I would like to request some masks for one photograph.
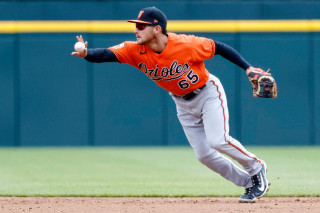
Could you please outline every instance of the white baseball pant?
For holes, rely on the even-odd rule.
[[[261,162],[255,155],[249,152],[242,146],[240,142],[230,136],[229,135],[229,115],[226,96],[222,85],[219,79],[211,74],[205,88],[194,98],[188,101],[170,94],[175,102],[179,120],[183,128],[187,138],[195,153],[199,161],[228,180],[239,186],[247,188],[252,186],[251,176],[259,172],[262,167]],[[239,162],[244,167],[245,171],[236,166],[232,161],[220,154],[220,152]]]

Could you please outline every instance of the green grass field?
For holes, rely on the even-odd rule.
[[[238,196],[244,193],[244,189],[236,186],[225,180],[217,174],[212,172],[199,162],[190,147],[107,147],[55,148],[2,148],[0,150],[0,196]],[[320,147],[247,147],[251,151],[268,163],[268,178],[271,186],[267,196],[320,196]]]

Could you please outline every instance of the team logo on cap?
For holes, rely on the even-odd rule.
[[[140,18],[144,12],[145,11],[140,11],[140,13],[138,15],[138,19],[140,19]]]

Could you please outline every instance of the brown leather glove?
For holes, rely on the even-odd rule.
[[[274,79],[270,74],[266,75],[267,74],[269,70],[266,72],[259,68],[254,68],[254,71],[249,72],[248,74],[249,80],[252,84],[253,90],[253,96],[256,97],[267,98],[271,98],[275,99],[277,96],[277,85]]]

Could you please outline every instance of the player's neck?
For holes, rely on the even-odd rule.
[[[153,51],[153,52],[160,53],[164,50],[168,42],[168,37],[166,35],[162,34],[161,34],[148,44],[146,45],[150,48],[149,49]]]

